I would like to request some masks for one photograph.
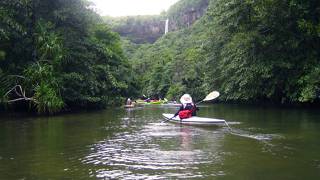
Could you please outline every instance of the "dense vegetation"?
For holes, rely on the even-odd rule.
[[[271,0],[265,1],[217,0],[212,3],[208,18],[210,30],[211,44],[207,47],[208,53],[208,78],[212,87],[216,87],[225,94],[226,100],[240,100],[249,101],[266,100],[274,102],[288,103],[297,102],[312,102],[319,99],[320,77],[319,65],[320,59],[320,18],[320,2],[316,0],[300,1],[302,0]]]
[[[30,108],[41,113],[53,113],[73,108],[101,108],[107,105],[121,102],[124,97],[137,93],[134,77],[131,68],[122,51],[119,36],[108,28],[97,14],[90,9],[90,4],[85,0],[5,0],[1,0],[0,5],[0,107]]]
[[[158,16],[129,17],[116,19],[102,18],[90,9],[90,3],[85,0],[1,0],[0,8],[0,109],[8,107],[28,109],[42,113],[53,113],[74,108],[101,108],[122,102],[124,97],[142,95],[164,97],[174,100],[187,91],[197,100],[202,99],[210,90],[219,90],[222,95],[220,99],[227,101],[291,103],[310,103],[319,102],[320,88],[320,65],[319,61],[320,31],[320,2],[316,0],[273,0],[263,1],[241,0],[181,0],[170,9]],[[179,28],[162,36],[164,29],[154,29],[153,25],[145,27],[153,30],[149,37],[137,36],[135,27],[144,26],[147,21],[162,27],[167,16],[173,25]],[[201,10],[208,4],[207,13],[191,26],[182,23],[191,22],[184,12],[191,12],[191,18],[200,14],[193,11]],[[127,35],[123,40],[106,25],[106,20],[116,29],[133,31]],[[153,40],[158,39],[155,43],[136,44],[131,41],[150,42],[148,38]]]
[[[124,46],[128,56],[143,86],[142,92],[150,96],[157,96],[171,98],[176,98],[183,93],[189,92],[197,99],[201,98],[210,90],[219,90],[222,95],[221,100],[231,101],[289,103],[312,102],[319,101],[320,89],[320,67],[319,63],[320,29],[320,2],[316,0],[303,1],[297,0],[274,0],[262,1],[240,0],[211,0],[206,14],[190,28],[183,29],[175,32],[171,32],[158,40],[156,43],[139,45],[125,41]],[[196,1],[183,0],[173,7],[179,9],[188,3],[192,4]],[[175,12],[171,8],[170,12]]]
[[[205,59],[203,46],[203,42],[206,37],[201,35],[203,26],[193,26],[197,28],[186,29],[176,32],[171,32],[153,44],[134,45],[135,50],[127,47],[133,47],[124,42],[126,54],[131,55],[130,61],[133,65],[134,70],[137,74],[142,87],[142,93],[147,95],[161,98],[165,97],[169,99],[175,99],[186,91],[198,97],[202,97],[206,92],[204,86],[203,88],[205,75]],[[187,34],[192,34],[192,36],[185,35]]]

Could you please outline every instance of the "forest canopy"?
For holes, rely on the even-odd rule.
[[[29,108],[40,113],[53,113],[74,108],[101,108],[111,104],[116,104],[122,102],[123,98],[136,93],[135,82],[131,67],[123,53],[119,35],[111,30],[91,8],[91,4],[85,0],[11,0],[1,0],[0,6],[0,94],[2,106]]]
[[[200,99],[211,90],[219,90],[222,95],[220,100],[236,102],[262,102],[285,103],[308,103],[319,102],[320,90],[320,65],[319,61],[320,35],[320,2],[316,0],[305,1],[293,0],[273,0],[263,1],[241,0],[210,0],[206,14],[194,23],[191,27],[168,33],[153,44],[131,45],[129,41],[124,41],[125,52],[133,66],[143,87],[142,92],[150,96],[157,96],[177,99],[181,95],[186,92],[191,93],[196,99]],[[180,14],[175,9],[181,12],[183,8],[192,9],[197,1],[183,0],[168,10],[169,14]]]
[[[1,0],[0,8],[0,109],[8,108],[27,109],[43,114],[50,114],[76,108],[104,108],[108,105],[123,103],[125,97],[136,97],[143,94],[150,97],[166,98],[173,100],[185,93],[190,93],[195,100],[201,100],[209,91],[218,90],[221,94],[220,100],[230,102],[315,103],[319,103],[320,95],[320,2],[316,0],[303,1],[299,0],[273,0],[263,1],[241,0],[181,0],[165,12],[158,16],[125,17],[116,19],[101,17],[92,10],[90,2],[86,0]],[[163,25],[168,17],[172,26],[177,26],[164,35]],[[120,37],[114,30],[122,31],[130,34]],[[153,32],[147,37],[143,36],[150,28]]]

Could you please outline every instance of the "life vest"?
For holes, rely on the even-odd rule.
[[[190,109],[186,110],[182,110],[178,112],[180,113],[178,113],[180,119],[184,119],[189,118],[192,116],[192,110],[188,110]]]

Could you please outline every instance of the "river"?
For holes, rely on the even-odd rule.
[[[87,112],[61,115],[52,117],[36,117],[4,116],[0,117],[0,179],[8,180],[15,179],[154,179],[266,179],[311,179],[320,179],[320,111],[316,109],[306,109],[214,104],[200,106],[199,116],[225,119],[231,127],[231,131],[227,128],[209,128],[189,126],[184,126],[168,123],[162,123],[162,113],[174,113],[177,108],[154,105],[130,109],[114,108],[103,111]]]

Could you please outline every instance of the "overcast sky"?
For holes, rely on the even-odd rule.
[[[103,15],[116,16],[138,15],[152,15],[159,14],[164,10],[168,10],[168,8],[176,2],[179,0],[89,0],[92,1],[95,5],[96,3],[96,7],[98,10],[99,14]]]

